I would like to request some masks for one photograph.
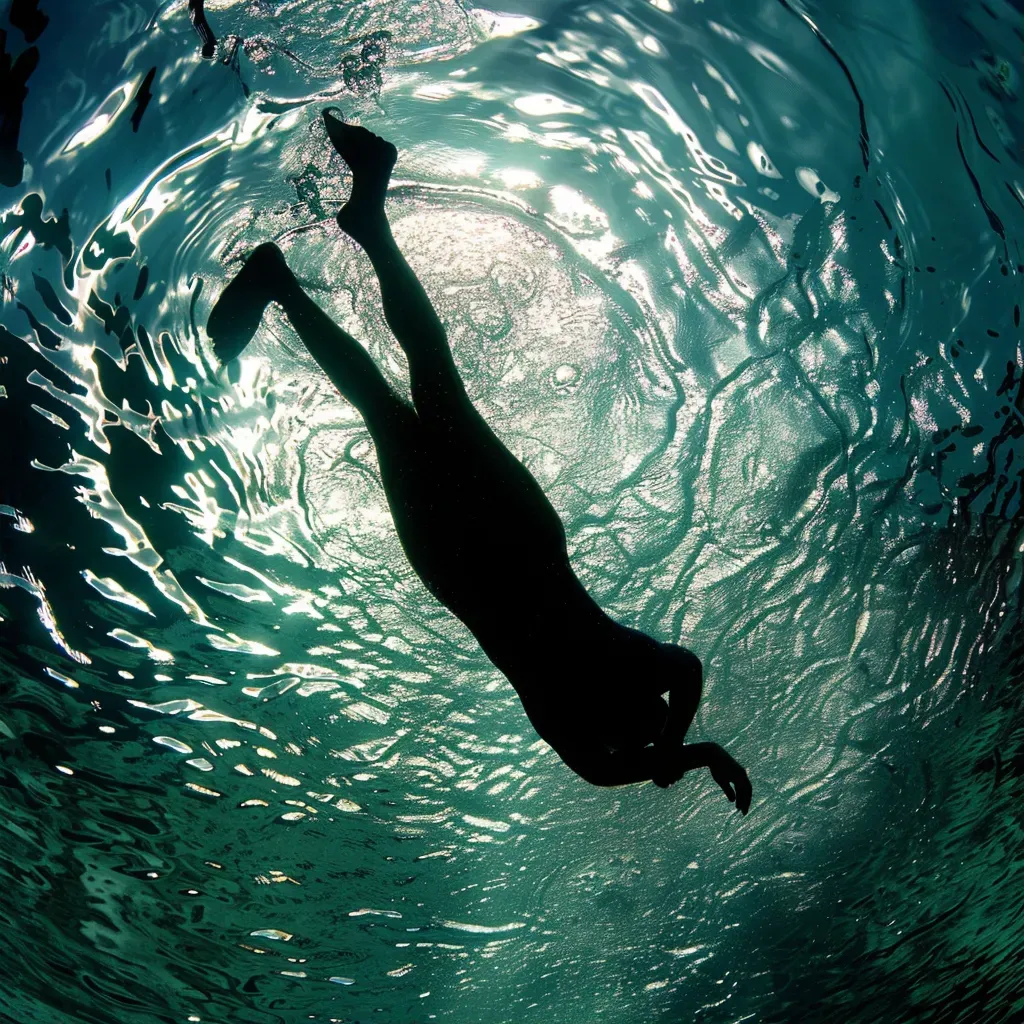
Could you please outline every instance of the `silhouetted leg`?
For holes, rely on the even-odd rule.
[[[353,171],[352,195],[338,215],[338,226],[363,247],[374,266],[380,286],[385,318],[408,358],[412,396],[419,424],[427,428],[423,435],[436,441],[444,434],[445,455],[441,462],[446,482],[444,501],[459,507],[472,502],[481,528],[495,536],[515,537],[520,572],[526,570],[523,560],[537,566],[568,568],[565,535],[561,520],[535,479],[499,440],[469,400],[456,367],[443,326],[423,288],[396,245],[384,209],[385,195],[397,154],[395,147],[363,128],[344,124],[325,113],[325,123],[332,142]]]
[[[309,352],[331,380],[341,395],[360,411],[375,439],[397,421],[415,414],[392,391],[370,356],[355,339],[331,320],[302,289],[276,245],[265,243],[255,250],[239,273],[222,294],[210,315],[207,330],[219,360],[226,362],[240,354],[255,333],[267,304],[273,300],[281,306]]]
[[[362,415],[375,441],[379,442],[390,427],[415,415],[412,409],[393,392],[369,355],[356,339],[343,330],[309,298],[290,274],[289,279],[278,300],[307,349],[343,397],[354,405]]]
[[[409,362],[412,397],[418,411],[425,415],[475,412],[466,395],[449,347],[445,330],[425,291],[396,244],[384,211],[384,198],[397,153],[394,146],[361,127],[348,125],[325,113],[325,122],[333,145],[353,171],[353,188],[351,198],[338,215],[339,226],[363,247],[371,261],[379,281],[385,319],[405,352]]]

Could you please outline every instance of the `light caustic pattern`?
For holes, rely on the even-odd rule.
[[[206,3],[216,56],[205,62],[184,1],[52,6],[22,122],[23,183],[4,192],[0,552],[3,955],[7,1018],[22,1021],[529,1021],[1010,1020],[1019,991],[1020,736],[1021,358],[1019,336],[1022,212],[1019,15],[993,2],[943,15],[937,5],[660,0],[492,11],[455,4]],[[623,622],[693,647],[706,662],[705,699],[691,735],[724,743],[750,771],[755,805],[741,820],[706,776],[674,786],[597,789],[576,778],[533,732],[512,689],[408,568],[394,532],[364,424],[328,385],[273,307],[247,354],[229,371],[213,361],[203,326],[215,298],[255,243],[276,238],[311,295],[370,350],[397,388],[408,382],[367,259],[333,224],[351,185],[318,120],[329,103],[397,143],[401,153],[388,203],[395,234],[439,311],[474,403],[542,484],[566,523],[573,566],[600,603]]]

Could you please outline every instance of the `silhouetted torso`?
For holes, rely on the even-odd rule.
[[[517,687],[532,688],[532,680],[522,677],[527,670],[536,675],[542,663],[559,672],[579,653],[580,640],[613,624],[583,588],[570,567],[563,525],[544,493],[525,467],[509,453],[478,415],[466,415],[454,431],[413,416],[398,436],[378,439],[377,447],[383,481],[400,538],[411,564],[431,592],[469,627],[490,657]]]
[[[660,692],[683,679],[684,667],[672,664],[673,649],[610,618],[587,592],[570,567],[563,524],[539,485],[493,434],[479,415],[468,412],[455,431],[412,417],[398,436],[377,439],[382,478],[402,544],[411,564],[430,591],[471,629],[487,656],[515,687],[536,730],[549,742],[562,739],[567,727],[600,734],[601,724],[634,714],[649,716],[657,678],[669,669],[675,673]]]

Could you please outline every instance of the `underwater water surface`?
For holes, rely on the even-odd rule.
[[[0,1020],[18,1022],[476,1022],[1007,1021],[1024,1019],[1021,644],[1024,193],[1020,9],[1004,2],[750,0],[508,1],[499,12],[454,1],[206,0],[205,21],[183,0],[41,0],[5,12],[5,62],[37,46],[18,134],[8,74],[1,204],[0,470]],[[396,237],[439,311],[473,403],[541,483],[565,522],[573,567],[600,604],[621,622],[693,648],[705,662],[705,695],[689,737],[723,743],[750,772],[755,803],[741,818],[700,771],[666,791],[649,784],[601,790],[576,777],[533,731],[514,690],[409,568],[392,525],[368,435],[273,307],[238,364],[217,365],[203,327],[213,302],[253,246],[274,238],[312,296],[367,347],[398,388],[408,379],[367,258],[334,224],[351,182],[319,119],[328,104],[394,142],[401,151],[387,205]]]

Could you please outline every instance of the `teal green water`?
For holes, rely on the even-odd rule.
[[[1019,61],[1024,20],[1011,5],[725,0],[563,4],[515,0],[501,13],[445,0],[393,4],[206,0],[218,55],[204,62],[184,2],[51,3],[21,127],[24,181],[4,190],[0,533],[0,1020],[23,1022],[472,1022],[1011,1021],[1023,1019],[1021,777],[1022,356],[1019,326],[1024,218]],[[367,433],[274,310],[231,375],[213,362],[203,326],[215,298],[253,245],[274,237],[316,300],[366,345],[398,387],[407,379],[366,258],[333,224],[350,184],[317,116],[330,103],[396,143],[401,150],[388,207],[396,236],[442,316],[473,402],[542,484],[566,522],[573,567],[604,608],[625,623],[691,647],[705,660],[705,697],[690,737],[718,740],[750,771],[753,810],[739,817],[705,773],[664,791],[650,785],[598,790],[574,776],[532,729],[513,690],[408,568],[390,520]],[[69,262],[23,214],[37,194],[46,220],[68,211]],[[138,90],[153,67],[152,99],[132,128]]]

